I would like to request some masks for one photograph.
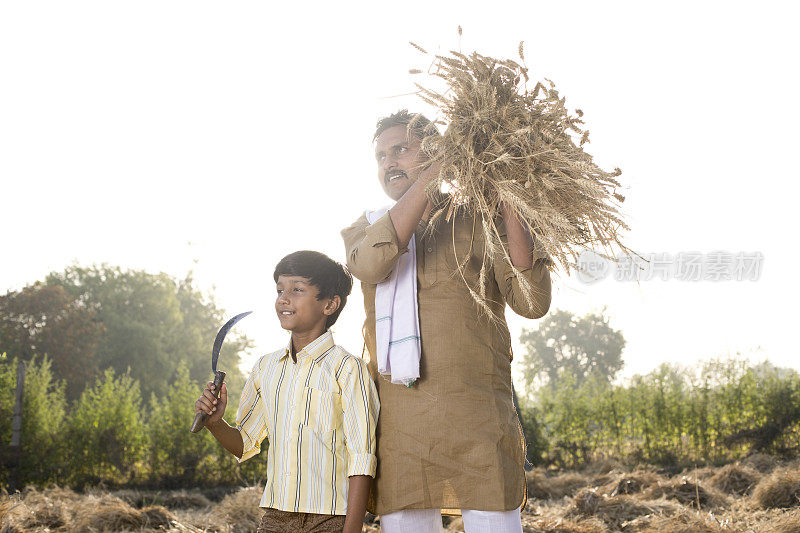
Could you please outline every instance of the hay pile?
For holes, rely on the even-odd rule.
[[[210,507],[211,503],[207,497],[200,493],[181,491],[168,494],[163,500],[163,505],[170,509],[193,509]]]
[[[116,531],[150,529],[167,529],[178,522],[172,513],[162,506],[150,506],[140,510],[133,508],[120,500],[116,502],[109,503],[90,512],[78,516],[70,526],[70,530],[79,533],[91,533],[99,531]]]
[[[651,471],[645,470],[636,470],[633,472],[620,474],[610,482],[601,488],[600,492],[610,496],[638,494],[649,488],[665,481],[663,477]]]
[[[119,498],[106,493],[81,496],[68,489],[58,488],[50,488],[40,492],[33,489],[27,489],[22,493],[3,501],[4,508],[10,502],[14,502],[9,510],[1,517],[2,531],[6,533],[17,531],[42,531],[107,532],[154,529],[168,529],[178,524],[176,517],[163,506],[150,506],[140,510],[133,507]]]
[[[677,500],[681,504],[699,509],[704,509],[722,506],[728,503],[726,497],[714,489],[703,485],[685,476],[662,482],[652,487],[645,492],[645,496],[650,499],[664,498]]]
[[[618,460],[606,457],[601,457],[591,461],[583,470],[585,472],[596,476],[600,476],[621,471],[624,467]]]
[[[701,467],[695,467],[691,469],[685,470],[681,473],[681,475],[691,479],[697,479],[703,481],[709,479],[715,475],[717,471],[715,467],[709,466],[705,466]]]
[[[744,495],[749,494],[761,478],[761,474],[755,470],[751,468],[737,464],[729,464],[718,470],[710,479],[711,485],[717,489],[727,494]]]
[[[772,472],[778,464],[777,459],[773,456],[761,453],[754,453],[742,460],[741,464],[752,468],[763,474],[766,474]]]
[[[501,60],[475,53],[467,55],[452,50],[449,55],[436,55],[429,71],[431,84],[445,82],[446,89],[437,91],[417,83],[419,97],[439,110],[437,121],[447,124],[445,134],[425,137],[421,147],[431,162],[441,165],[438,178],[431,180],[428,190],[431,199],[445,183],[453,192],[444,203],[435,207],[430,219],[431,226],[442,217],[449,219],[457,209],[473,215],[480,221],[487,246],[485,261],[498,251],[507,256],[497,225],[501,202],[506,204],[521,221],[532,230],[538,246],[569,274],[570,270],[579,268],[577,260],[581,252],[592,248],[601,256],[612,259],[614,250],[630,252],[621,242],[621,231],[629,229],[618,210],[624,198],[618,191],[620,170],[606,171],[594,164],[592,156],[584,149],[590,134],[584,127],[581,110],[570,113],[552,81],[538,82],[530,90],[528,69],[524,64],[523,46],[520,42],[519,53],[522,64],[510,59]],[[480,298],[486,297],[481,286]],[[422,48],[411,44],[427,55]]]
[[[225,497],[216,508],[216,511],[231,528],[231,533],[248,533],[256,530],[264,513],[259,507],[259,503],[264,489],[257,487],[247,487]]]
[[[784,468],[774,472],[768,477],[762,480],[756,487],[753,493],[754,498],[762,508],[771,509],[796,507],[800,506],[800,471],[796,468]]]
[[[705,513],[698,511],[683,511],[670,516],[661,516],[645,517],[629,523],[630,530],[645,533],[729,533],[733,531],[742,531],[737,528],[733,529],[710,513]]]
[[[33,531],[106,532],[137,531],[197,531],[225,533],[241,533],[255,531],[263,513],[258,506],[262,488],[258,487],[243,488],[226,497],[217,505],[213,505],[201,492],[175,491],[164,495],[158,491],[121,490],[115,495],[96,488],[85,494],[78,494],[68,489],[52,488],[39,491],[30,487],[21,493],[10,496],[5,494],[0,497],[0,533],[12,533]]]
[[[35,530],[40,529],[54,529],[62,528],[70,522],[74,513],[71,510],[78,497],[75,493],[67,489],[53,488],[41,492],[29,487],[21,493],[10,496],[3,494],[3,501],[0,505],[0,523],[3,527],[0,531],[6,532]]]
[[[613,528],[618,529],[639,518],[654,515],[659,516],[676,514],[680,509],[680,505],[666,501],[647,501],[624,495],[609,497],[592,490],[584,490],[574,498],[572,507],[566,515],[571,516],[596,517]]]

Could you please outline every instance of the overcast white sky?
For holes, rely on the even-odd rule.
[[[796,337],[798,252],[790,225],[798,200],[798,88],[796,11],[790,2],[482,2],[302,3],[176,1],[0,2],[0,291],[16,290],[70,264],[106,263],[182,277],[192,268],[201,288],[215,291],[217,302],[231,314],[251,309],[259,312],[240,324],[262,352],[282,346],[286,339],[274,316],[272,270],[279,257],[299,249],[317,249],[343,261],[339,231],[366,209],[387,204],[376,178],[371,139],[376,119],[402,107],[426,110],[413,96],[395,97],[413,90],[407,70],[427,63],[407,42],[444,51],[458,46],[456,26],[464,27],[461,50],[513,58],[522,39],[532,76],[552,78],[571,108],[581,108],[592,135],[588,149],[605,168],[622,167],[630,247],[644,253],[762,252],[764,258],[759,281],[603,281],[592,286],[563,275],[555,279],[553,307],[579,314],[603,309],[627,340],[625,373],[646,372],[664,361],[686,363],[736,352],[800,369]],[[335,329],[337,342],[360,353],[363,310],[358,287]],[[513,337],[537,322],[510,317]]]

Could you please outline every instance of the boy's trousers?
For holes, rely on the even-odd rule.
[[[441,510],[437,509],[414,509],[395,512],[381,516],[381,533],[439,533],[443,531]],[[461,510],[465,533],[522,533],[520,508],[510,511],[491,511]]]
[[[272,508],[266,508],[256,533],[341,533],[345,522],[345,515],[333,515],[287,512]]]

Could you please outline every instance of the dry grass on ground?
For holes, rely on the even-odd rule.
[[[800,471],[797,463],[779,465],[773,458],[757,457],[724,467],[695,469],[672,477],[650,468],[626,469],[617,463],[595,464],[580,472],[553,472],[537,469],[528,474],[529,499],[522,516],[525,533],[749,533],[753,532],[800,533]],[[99,490],[78,494],[68,489],[55,487],[42,490],[29,489],[13,495],[0,494],[0,533],[43,532],[165,532],[245,533],[254,531],[261,515],[258,505],[262,489],[255,487],[243,488],[226,495],[219,491],[152,491],[122,490],[111,493]],[[463,523],[460,517],[447,517],[444,524],[447,532],[463,532]],[[363,531],[370,533],[380,532],[379,518],[369,516]]]

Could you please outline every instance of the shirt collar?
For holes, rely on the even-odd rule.
[[[305,357],[310,357],[316,361],[322,358],[323,355],[334,346],[334,341],[332,336],[332,332],[328,330],[310,343],[302,350],[296,354],[298,360]],[[279,359],[280,360],[291,355],[291,337],[283,354]]]

